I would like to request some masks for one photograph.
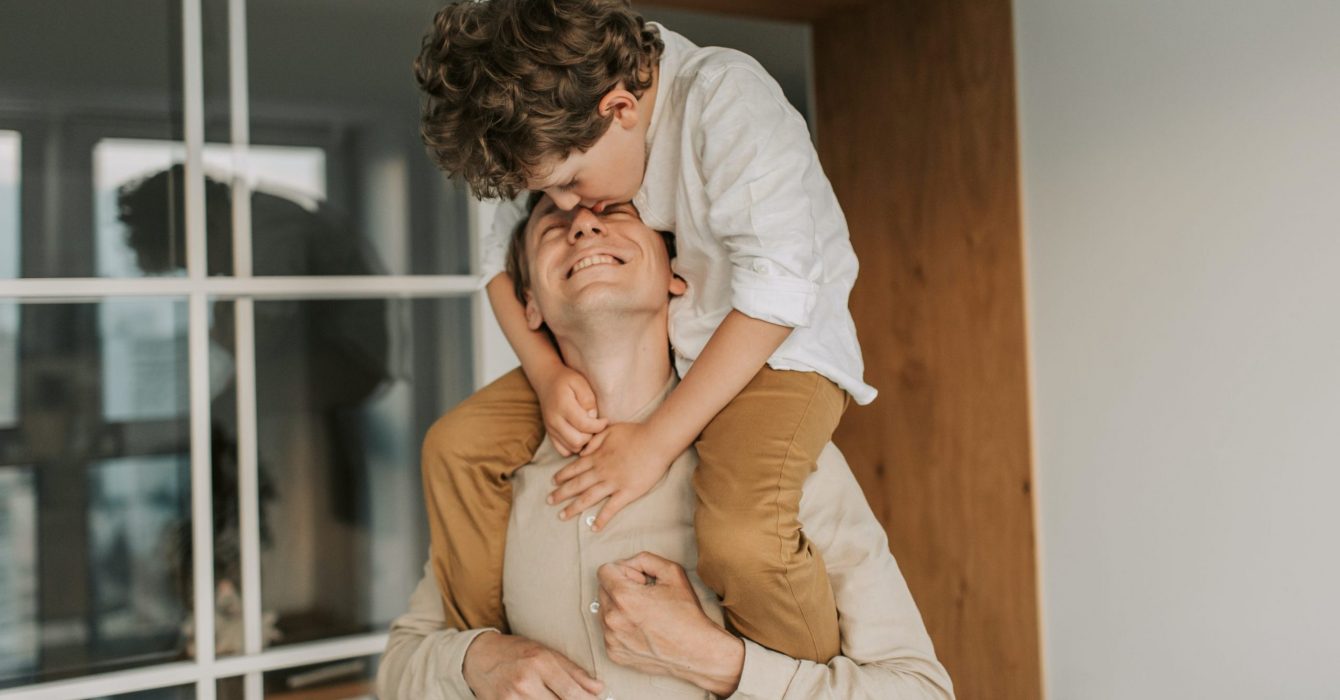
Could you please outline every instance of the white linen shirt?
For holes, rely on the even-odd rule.
[[[730,310],[795,329],[766,362],[773,369],[814,371],[832,380],[862,405],[872,402],[878,392],[863,381],[863,360],[847,301],[859,270],[844,216],[820,164],[804,119],[786,100],[778,84],[754,59],[736,50],[699,46],[657,24],[665,47],[660,63],[658,91],[647,136],[649,156],[643,182],[633,201],[646,225],[675,234],[677,253],[672,269],[689,284],[686,293],[670,302],[670,338],[680,376],[684,376]],[[525,192],[515,200],[503,203],[481,247],[482,282],[487,283],[504,269],[506,251],[513,228],[525,217]]]
[[[691,480],[698,459],[692,447],[683,453],[655,486],[597,533],[590,529],[600,504],[566,522],[557,519],[559,507],[545,504],[552,476],[572,459],[561,457],[546,437],[530,463],[515,473],[503,571],[503,604],[511,630],[563,654],[605,684],[600,700],[703,700],[711,694],[673,677],[648,675],[613,663],[606,654],[598,604],[597,567],[648,550],[683,565],[706,613],[719,624],[723,618],[719,600],[696,575],[697,550],[693,522],[696,503]],[[841,454],[831,443],[820,453],[817,470],[804,482],[798,513],[807,536],[822,555],[838,609],[841,655],[824,664],[791,658],[746,639],[742,676],[732,700],[811,700],[815,698],[889,700],[952,700],[952,684],[935,651],[905,581],[889,549],[886,536]],[[428,563],[424,575],[410,599],[409,611],[394,621],[378,673],[378,696],[384,700],[439,700],[473,697],[462,671],[469,644],[484,630],[461,630],[447,627],[439,587]],[[639,412],[639,419],[650,414],[677,383],[673,376],[661,392]]]

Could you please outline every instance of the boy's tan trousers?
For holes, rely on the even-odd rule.
[[[797,518],[802,482],[814,471],[819,453],[829,441],[849,401],[849,395],[828,379],[814,372],[779,371],[764,367],[737,397],[714,418],[696,442],[700,460],[693,479],[698,502],[694,521],[699,549],[698,573],[705,584],[720,595],[728,623],[742,635],[794,658],[825,662],[840,652],[837,610],[824,562],[802,532]],[[519,368],[477,392],[433,424],[422,447],[422,474],[430,526],[432,567],[443,595],[447,623],[456,628],[507,627],[502,602],[502,566],[511,499],[510,474],[530,461],[545,434],[537,396]]]

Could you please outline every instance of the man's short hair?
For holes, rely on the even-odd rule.
[[[505,270],[511,278],[515,297],[525,306],[530,286],[529,267],[527,263],[526,232],[530,216],[539,202],[544,197],[544,192],[532,192],[527,200],[526,207],[527,216],[514,227],[510,238],[505,261]],[[658,231],[666,246],[668,259],[674,260],[676,254],[675,240],[672,233],[665,231]]]
[[[463,0],[446,6],[436,14],[432,31],[424,37],[413,71],[426,98],[421,113],[421,135],[431,157],[445,173],[464,180],[477,197],[515,197],[546,158],[587,150],[607,131],[613,116],[597,114],[599,101],[612,90],[621,86],[639,97],[652,83],[652,72],[664,48],[659,32],[631,9],[628,0]]]

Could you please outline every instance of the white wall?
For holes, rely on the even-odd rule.
[[[1051,698],[1340,698],[1340,528],[1340,3],[1333,0],[1017,0],[1015,12],[1037,456],[1046,676]]]

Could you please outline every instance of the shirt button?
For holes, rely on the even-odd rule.
[[[585,524],[589,527],[593,527],[596,519],[594,515],[588,515],[585,519]]]
[[[600,606],[599,601],[594,601],[590,603],[589,608],[590,612],[594,614],[599,612]]]
[[[771,273],[771,268],[767,261],[761,260],[755,260],[752,265],[752,269],[755,273],[767,275]]]

